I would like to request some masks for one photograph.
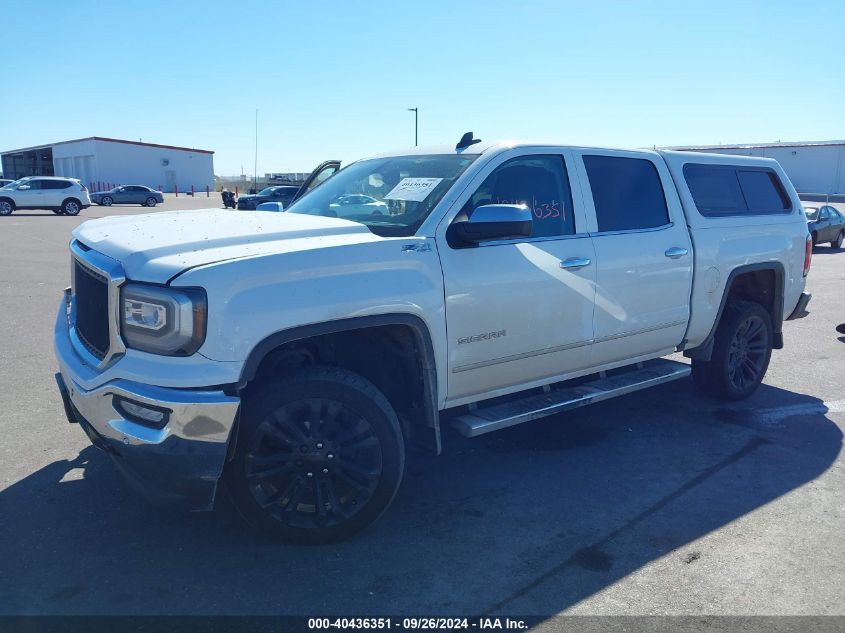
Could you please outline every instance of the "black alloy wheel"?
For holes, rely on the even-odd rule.
[[[731,382],[737,391],[744,391],[746,386],[757,382],[765,371],[768,361],[768,338],[767,325],[759,315],[752,315],[741,323],[729,345],[728,354],[728,374]]]
[[[767,370],[773,347],[773,330],[771,316],[763,306],[753,301],[736,300],[727,305],[716,330],[711,357],[707,360],[692,358],[692,377],[697,387],[706,395],[726,400],[741,400],[751,395],[761,383]]]
[[[259,390],[245,401],[235,458],[226,468],[227,487],[237,508],[250,523],[282,539],[302,543],[323,543],[347,538],[373,521],[388,507],[398,489],[404,467],[404,442],[395,412],[382,394],[370,383],[358,375],[340,368],[314,367],[301,370]]]

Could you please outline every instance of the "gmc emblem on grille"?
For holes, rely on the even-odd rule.
[[[490,340],[506,336],[506,330],[493,331],[460,338],[458,340],[458,345],[466,344],[484,340]]]

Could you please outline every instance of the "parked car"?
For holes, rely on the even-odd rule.
[[[79,225],[70,244],[73,285],[60,302],[54,332],[58,385],[69,421],[80,424],[95,445],[107,451],[138,489],[193,510],[210,510],[221,484],[250,524],[284,539],[315,544],[349,537],[386,511],[402,482],[408,442],[439,454],[444,423],[471,437],[689,376],[704,394],[727,400],[745,399],[761,385],[773,350],[784,347],[783,321],[804,316],[811,296],[803,291],[813,252],[799,198],[779,163],[767,158],[677,152],[478,142],[469,134],[455,146],[383,155],[351,164],[280,213],[239,214],[220,209],[205,210],[203,222],[184,212],[102,219]],[[394,202],[389,215],[379,207],[346,219],[331,217],[332,206],[349,193],[368,189],[377,200]],[[663,358],[678,350],[691,358],[691,365]]]
[[[2,188],[15,182],[14,180],[4,179],[0,179],[0,188]]]
[[[821,243],[830,243],[831,247],[839,249],[845,240],[845,216],[833,206],[826,205],[819,208],[805,207],[805,213],[807,221],[808,229],[812,237],[813,245]]]
[[[15,210],[32,209],[41,209],[50,210],[59,215],[78,215],[81,210],[90,206],[91,202],[87,189],[79,180],[71,178],[53,177],[43,177],[39,176],[23,178],[4,187],[0,191],[0,216],[6,216],[12,214]]]
[[[93,203],[103,206],[111,206],[114,204],[138,204],[149,207],[153,207],[164,202],[163,193],[146,186],[140,185],[123,185],[104,192],[92,193],[90,197]]]
[[[265,202],[281,202],[286,208],[296,195],[300,188],[299,186],[293,186],[283,185],[279,186],[267,187],[256,194],[240,196],[237,201],[237,208],[240,210],[255,210],[258,204]]]
[[[344,194],[337,198],[337,200],[329,205],[329,216],[344,218],[357,215],[371,215],[388,214],[388,204],[385,202],[364,194]]]

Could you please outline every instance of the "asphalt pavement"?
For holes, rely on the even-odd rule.
[[[728,404],[701,398],[688,379],[469,441],[447,430],[443,456],[412,455],[396,502],[379,522],[349,542],[317,548],[279,544],[254,534],[224,503],[215,513],[190,515],[159,509],[139,498],[121,479],[106,455],[91,447],[80,427],[66,423],[53,377],[52,331],[62,289],[69,284],[68,234],[88,217],[148,212],[138,207],[91,208],[74,218],[33,211],[0,218],[0,303],[7,328],[0,344],[0,614],[282,614],[313,615],[436,614],[633,614],[724,615],[845,614],[845,462],[841,450],[845,419],[845,338],[834,330],[845,318],[845,250],[817,247],[809,279],[810,317],[784,324],[785,348],[775,352],[764,386],[748,401]],[[220,207],[219,196],[169,199],[159,209]]]

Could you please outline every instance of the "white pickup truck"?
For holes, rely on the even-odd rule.
[[[467,133],[457,146],[387,154],[350,164],[280,213],[203,210],[96,219],[80,225],[71,240],[72,284],[61,303],[55,328],[58,380],[69,421],[81,424],[93,443],[108,452],[129,481],[153,497],[194,510],[211,509],[220,482],[248,522],[286,540],[314,543],[345,538],[375,520],[390,504],[400,485],[408,442],[439,452],[443,424],[471,437],[690,375],[705,393],[727,399],[745,398],[762,382],[772,350],[783,347],[782,321],[805,315],[809,295],[804,292],[812,247],[801,203],[779,164],[771,159],[660,151],[637,151],[516,143],[480,143]],[[692,359],[691,364],[660,358],[679,351]]]

